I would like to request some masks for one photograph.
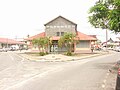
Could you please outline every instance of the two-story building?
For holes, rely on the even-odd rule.
[[[86,52],[91,52],[91,44],[92,44],[98,39],[95,36],[89,35],[84,34],[78,31],[77,30],[77,24],[61,16],[59,16],[54,19],[45,24],[44,23],[45,28],[45,32],[43,32],[34,36],[27,38],[26,41],[27,39],[29,43],[29,47],[32,48],[33,48],[31,41],[36,38],[38,38],[48,36],[46,37],[51,37],[52,42],[52,46],[48,48],[49,50],[47,51],[51,52],[55,52],[53,51],[59,52],[68,50],[65,47],[61,48],[58,47],[58,39],[59,41],[60,37],[64,35],[64,33],[69,33],[67,32],[75,34],[77,39],[78,39],[79,43],[75,43],[73,46],[73,51],[76,52],[83,52],[88,53]]]

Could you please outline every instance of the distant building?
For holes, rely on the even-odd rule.
[[[58,39],[59,41],[60,37],[64,35],[64,33],[69,33],[67,32],[75,34],[77,39],[78,39],[79,43],[76,44],[76,42],[72,47],[74,52],[79,53],[83,52],[88,53],[86,52],[91,52],[91,44],[95,44],[94,43],[97,39],[95,35],[91,36],[93,35],[87,35],[82,33],[78,31],[77,30],[77,24],[61,16],[59,16],[54,19],[45,24],[44,23],[45,28],[45,32],[43,32],[39,34],[33,36],[26,39],[28,42],[29,47],[32,48],[33,48],[32,44],[32,40],[36,38],[44,37],[46,36],[51,37],[52,41],[52,46],[51,46],[47,49],[50,49],[47,51],[52,52],[54,52],[56,50],[57,52],[66,51],[67,49],[65,47],[61,49],[61,48],[58,47]]]
[[[116,37],[116,40],[114,42],[118,45],[120,46],[120,37]]]
[[[20,42],[12,39],[4,38],[0,38],[0,48],[7,48],[13,45],[17,45],[22,47],[27,44],[23,43],[25,42]]]

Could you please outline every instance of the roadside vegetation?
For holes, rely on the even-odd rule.
[[[90,14],[89,19],[90,24],[96,28],[106,29],[107,31],[107,29],[111,31],[112,31],[117,34],[118,33],[120,33],[120,0],[98,0],[93,7],[90,8],[89,13]],[[119,75],[120,69],[118,71],[118,68],[120,68],[119,65],[120,67],[119,63],[115,65],[117,65],[118,66],[114,66],[111,70],[108,71],[113,72],[115,72],[117,74],[116,85],[116,89],[114,90],[119,90],[120,88],[120,77],[119,79],[120,73]]]
[[[42,56],[46,55],[47,53],[48,55],[48,46],[51,45],[51,41],[52,42],[49,37],[40,37],[42,38],[34,39],[33,38],[33,42],[32,40],[33,45],[38,47],[39,51],[39,55]]]
[[[59,47],[63,48],[61,47],[66,47],[67,49],[67,53],[66,51],[65,55],[70,56],[74,55],[72,53],[72,52],[74,49],[73,50],[74,47],[73,46],[75,42],[76,44],[77,40],[75,40],[75,34],[71,33],[65,33],[58,41],[58,42]]]
[[[74,55],[72,53],[74,49],[74,44],[77,43],[77,40],[75,40],[75,36],[76,37],[73,33],[65,33],[63,36],[62,35],[58,41],[58,46],[61,48],[66,47],[67,48],[67,52],[65,52],[65,55],[70,56]],[[32,42],[33,44],[33,45],[39,49],[39,54],[40,56],[44,56],[44,55],[48,54],[48,46],[52,45],[52,40],[51,42],[50,38],[46,37],[40,37],[42,38],[35,39],[34,38]]]
[[[90,8],[89,13],[90,14],[89,19],[90,24],[96,28],[108,29],[109,30],[114,31],[112,32],[119,33],[120,31],[120,0],[98,0],[93,7]]]

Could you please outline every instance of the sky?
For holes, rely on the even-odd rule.
[[[45,27],[43,25],[52,20],[60,15],[77,24],[77,30],[85,34],[90,35],[97,35],[97,38],[101,40],[101,41],[105,41],[106,39],[106,35],[105,30],[100,29],[96,29],[90,25],[90,24],[88,21],[88,16],[89,16],[88,12],[91,6],[93,6],[97,0],[0,0],[0,37],[10,38],[14,39],[15,38],[26,38],[28,34],[29,35],[32,36],[42,32],[44,32]],[[114,39],[118,36],[109,31],[108,34],[108,39],[110,38]]]

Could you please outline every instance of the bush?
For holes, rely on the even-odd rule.
[[[46,53],[42,52],[40,52],[39,55],[42,56],[46,55]]]
[[[72,56],[72,53],[71,52],[67,52],[66,55],[68,56]]]
[[[49,54],[47,51],[46,54]]]

